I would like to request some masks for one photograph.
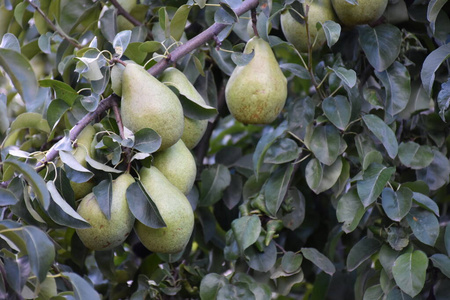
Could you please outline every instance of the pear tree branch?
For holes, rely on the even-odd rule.
[[[148,71],[151,75],[156,76],[163,72],[167,68],[174,63],[186,55],[202,45],[219,33],[227,26],[224,24],[215,23],[207,29],[178,48],[173,51],[168,58],[162,60],[149,69]],[[105,111],[113,107],[113,104],[120,102],[120,97],[114,94],[102,100],[96,110],[85,115],[70,131],[69,138],[74,141],[80,133],[88,124]],[[39,162],[36,166],[37,171],[41,170],[45,167],[46,163],[55,159],[58,155],[58,149],[57,151],[54,145],[48,152],[44,159]],[[260,1],[256,0],[245,0],[240,7],[238,7],[235,11],[238,16],[256,7]]]

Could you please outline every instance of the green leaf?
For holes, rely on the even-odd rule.
[[[416,171],[417,180],[421,180],[425,182],[431,190],[436,190],[448,183],[450,172],[450,163],[448,158],[442,153],[438,149],[433,148],[432,150],[434,155],[434,158],[431,164],[427,167]]]
[[[245,255],[248,259],[247,263],[248,263],[249,267],[259,272],[267,272],[275,265],[277,258],[277,251],[274,240],[272,240],[267,247],[265,247],[263,251],[259,251],[256,246],[252,246],[245,250]]]
[[[411,93],[411,79],[408,70],[404,65],[399,62],[394,62],[388,69],[381,72],[375,72],[375,75],[380,79],[383,84],[385,88],[386,93],[385,108],[386,112],[391,116],[395,116],[396,115],[405,109],[409,101]]]
[[[450,44],[444,44],[437,49],[432,52],[428,55],[423,63],[421,73],[421,78],[423,85],[428,95],[431,95],[432,90],[435,79],[435,73],[441,64],[445,61],[450,57]]]
[[[412,199],[413,193],[409,188],[400,187],[396,192],[390,188],[385,188],[382,193],[382,206],[385,212],[390,219],[398,222],[402,220],[408,213],[411,208],[412,203]]]
[[[220,289],[227,284],[228,284],[228,280],[225,276],[213,273],[209,273],[204,277],[203,278],[200,285],[200,299],[204,300],[215,299],[217,298],[217,294]]]
[[[124,55],[128,57],[130,59],[139,64],[143,64],[148,53],[141,50],[141,47],[142,43],[140,42],[131,42],[126,49]]]
[[[241,299],[256,300],[255,296],[252,292],[248,287],[248,285],[243,283],[238,283],[234,285],[228,284],[224,286],[218,291],[216,300],[224,300]]]
[[[368,115],[363,116],[363,120],[366,125],[371,132],[380,140],[387,151],[389,156],[393,159],[397,156],[398,150],[398,143],[395,134],[389,126],[382,120],[378,117],[369,113]]]
[[[446,250],[448,255],[450,256],[450,224],[448,224],[445,229],[444,241],[445,247]]]
[[[426,271],[428,264],[428,259],[425,253],[418,250],[411,253],[407,253],[403,254],[396,259],[392,268],[393,274],[395,281],[402,291],[409,295],[409,296],[414,297],[419,294],[424,286],[425,281],[426,277]]]
[[[300,283],[304,280],[304,274],[301,270],[300,272],[290,276],[286,277],[281,277],[277,279],[277,283],[276,292],[284,296],[287,296],[291,290],[294,285]]]
[[[241,254],[249,247],[256,242],[260,234],[261,230],[261,223],[260,218],[254,215],[252,216],[246,216],[233,220],[231,227],[235,238],[239,247]]]
[[[364,25],[358,26],[359,39],[359,43],[371,65],[375,68],[376,71],[381,72],[387,69],[395,60],[399,56],[402,40],[402,35],[400,30],[396,26],[389,24],[382,24],[373,28],[368,25]]]
[[[38,85],[35,74],[29,62],[22,54],[10,49],[0,48],[0,65],[9,76],[14,86],[17,90],[26,104],[27,108],[32,108],[38,93]]]
[[[72,106],[77,98],[81,97],[80,96],[72,87],[65,83],[61,81],[49,79],[44,79],[46,80],[40,80],[39,82],[40,86],[45,87],[50,87],[54,89],[57,98],[62,100],[68,104],[66,105]]]
[[[254,153],[253,154],[253,166],[256,177],[258,178],[259,174],[259,170],[264,160],[265,155],[268,150],[275,142],[279,137],[285,133],[286,127],[282,124],[275,129],[271,132],[262,136],[257,145]]]
[[[399,300],[397,299],[406,300],[413,300],[413,298],[406,294],[401,290],[397,287],[396,287],[390,291],[387,295],[386,300]]]
[[[329,258],[324,255],[314,248],[301,248],[301,251],[304,257],[310,261],[314,264],[320,269],[331,276],[335,273],[336,269],[334,265],[329,259]]]
[[[337,159],[331,166],[323,165],[316,159],[312,159],[307,165],[305,171],[305,175],[308,186],[317,194],[319,194],[331,188],[337,181],[340,177],[343,165],[342,159]]]
[[[229,25],[233,24],[237,22],[238,22],[238,17],[232,8],[228,4],[224,2],[220,2],[221,9],[217,10],[214,16],[214,21],[217,23]]]
[[[98,204],[103,214],[106,218],[108,220],[112,219],[111,218],[111,205],[113,197],[112,182],[112,178],[110,175],[109,178],[101,181],[98,185],[93,188],[92,191],[94,194]]]
[[[47,120],[50,127],[53,130],[58,123],[62,117],[70,108],[70,107],[64,100],[60,99],[54,99],[50,104],[47,110]]]
[[[44,209],[48,209],[50,202],[50,196],[48,191],[46,187],[46,184],[42,177],[34,170],[35,169],[26,163],[11,159],[4,160],[4,167],[10,166],[14,170],[21,173],[24,176],[28,183],[32,188]]]
[[[201,178],[201,183],[200,196],[199,206],[211,206],[222,198],[223,193],[228,186],[229,186],[231,182],[231,178],[230,171],[224,165],[218,164],[213,166],[202,171]]]
[[[17,203],[19,201],[14,194],[10,191],[6,189],[0,188],[0,206],[4,206],[13,205]]]
[[[379,300],[383,299],[384,294],[383,289],[382,289],[380,284],[379,284],[369,287],[364,293],[363,300]]]
[[[100,297],[96,290],[93,288],[91,284],[77,274],[76,273],[68,272],[62,272],[62,275],[70,279],[74,291],[75,297],[76,300],[100,300]]]
[[[314,128],[309,145],[310,149],[318,160],[322,163],[329,166],[333,164],[341,153],[345,150],[346,146],[345,142],[342,138],[338,130],[334,126],[330,125],[326,125],[324,126],[318,126]]]
[[[414,142],[400,143],[398,155],[400,160],[404,165],[413,169],[421,169],[426,167],[430,165],[434,159],[434,155],[432,150],[430,146],[426,145],[422,146]]]
[[[39,282],[43,282],[45,279],[48,271],[55,259],[55,250],[54,245],[47,235],[42,231],[36,227],[32,226],[23,226],[23,234],[25,238],[26,245],[32,271],[38,278]]]
[[[122,171],[111,167],[105,164],[99,162],[91,158],[88,153],[85,157],[86,162],[93,168],[97,170],[100,170],[109,173],[114,173],[118,174],[123,172]]]
[[[293,164],[289,164],[282,167],[280,167],[271,175],[266,183],[264,190],[265,203],[268,211],[272,216],[276,216],[276,214],[280,207],[284,199],[287,192],[288,187],[294,168]]]
[[[350,120],[351,114],[351,106],[349,102],[345,96],[337,95],[339,96],[325,98],[322,104],[322,108],[326,117],[340,130],[344,130],[348,124]]]
[[[127,48],[131,40],[131,34],[132,34],[131,30],[125,30],[118,33],[117,34],[114,38],[113,43],[113,47],[115,51],[115,54],[118,55],[118,59],[119,58],[123,55]]]
[[[364,237],[364,238],[355,244],[350,251],[347,257],[347,264],[346,262],[347,270],[350,272],[356,269],[360,265],[374,254],[381,248],[381,244],[377,239],[371,238]]]
[[[439,109],[439,114],[442,120],[445,121],[445,114],[447,111],[450,105],[450,78],[449,80],[441,85],[441,88],[438,94],[437,101]]]
[[[153,130],[149,128],[143,128],[135,133],[135,137],[134,148],[144,153],[153,153],[157,151],[160,147],[161,145],[161,137]]]
[[[324,31],[327,42],[328,47],[331,48],[339,39],[341,31],[341,25],[331,20],[326,20],[322,25],[322,27]]]
[[[392,272],[392,268],[395,261],[401,254],[407,253],[413,251],[408,251],[408,248],[404,249],[401,251],[396,251],[386,244],[383,244],[383,245],[380,250],[378,256],[380,262],[384,270],[387,274],[389,278],[393,278]]]
[[[162,46],[163,45],[159,42],[155,41],[147,41],[139,45],[139,51],[149,53],[158,51]]]
[[[437,216],[439,217],[439,208],[435,201],[432,200],[432,199],[425,195],[417,192],[413,192],[413,201],[421,207],[428,210],[432,212]]]
[[[298,146],[296,142],[291,139],[287,138],[282,138],[275,141],[267,151],[264,157],[264,163],[279,164],[287,163],[298,158],[302,151],[302,149]]]
[[[338,222],[343,222],[342,226],[343,232],[349,233],[355,230],[363,216],[365,212],[365,210],[359,197],[356,189],[352,189],[341,197],[337,205],[337,209],[336,214]]]
[[[310,75],[308,71],[302,66],[298,64],[290,63],[283,63],[279,65],[282,70],[288,71],[293,74],[293,75],[302,79],[308,80],[310,79]]]
[[[244,66],[248,64],[253,58],[255,54],[254,50],[250,53],[234,52],[231,54],[231,58],[234,63],[238,66]]]
[[[6,33],[5,35],[4,33],[2,40],[0,44],[0,48],[8,49],[21,53],[21,50],[19,41],[15,35],[11,33]]]
[[[293,210],[288,213],[284,214],[281,218],[284,227],[293,230],[297,229],[303,222],[305,217],[305,198],[299,190],[295,188],[291,188],[288,192],[285,202],[289,207]]]
[[[177,10],[171,21],[170,26],[170,33],[173,38],[178,42],[181,38],[184,31],[189,13],[192,7],[191,5],[181,5]]]
[[[152,228],[158,228],[167,227],[158,209],[140,181],[138,180],[128,187],[126,192],[126,196],[129,208],[132,213],[136,218],[138,220],[145,225]]]
[[[450,278],[450,257],[449,257],[446,255],[438,253],[431,256],[430,258],[433,263],[433,265],[439,269],[443,274],[449,278]]]
[[[447,0],[431,0],[428,5],[427,12],[427,18],[430,23],[433,33],[435,30],[435,23],[442,8],[447,2]]]
[[[385,186],[395,172],[395,168],[391,167],[389,168],[384,166],[377,163],[373,163],[363,172],[363,180],[359,180],[357,183],[357,188],[358,194],[365,208],[375,202],[382,192]]]
[[[407,221],[417,239],[423,243],[432,246],[434,246],[439,235],[439,222],[436,216],[431,212],[417,208],[412,208],[406,218]]]
[[[301,254],[297,254],[293,252],[289,251],[285,253],[284,254],[281,261],[281,265],[282,269],[285,273],[292,274],[296,273],[300,270],[303,259],[303,257]]]
[[[50,133],[50,128],[47,121],[43,118],[42,114],[29,112],[30,113],[23,113],[18,116],[17,117],[11,124],[10,131],[10,133],[17,130],[29,128],[27,129],[36,129],[46,133]]]
[[[330,68],[329,69],[334,72],[339,79],[341,79],[344,84],[350,88],[352,88],[356,85],[357,77],[356,73],[355,71],[350,69],[351,70],[341,67],[337,67],[336,69]]]
[[[93,173],[80,164],[75,158],[71,152],[63,151],[59,151],[59,155],[61,160],[65,165],[65,170],[68,178],[72,181],[79,183],[85,182],[89,180],[89,179],[93,177]]]

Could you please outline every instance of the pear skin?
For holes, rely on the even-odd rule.
[[[185,195],[174,186],[168,180],[155,166],[148,168],[142,168],[140,172],[140,177],[143,185],[158,209],[167,227],[157,229],[148,227],[136,220],[135,229],[136,233],[143,245],[151,251],[159,253],[177,253],[183,250],[188,242],[192,233],[194,224],[194,216],[192,208]]]
[[[369,24],[377,20],[381,17],[387,6],[389,0],[358,0],[358,5],[353,5],[349,3],[345,0],[331,0],[334,9],[338,17],[343,24],[349,27],[352,27],[356,25]]]
[[[127,173],[119,176],[112,184],[111,218],[108,220],[104,215],[93,192],[84,197],[78,207],[77,211],[92,227],[84,229],[75,229],[78,235],[85,246],[93,250],[107,250],[118,246],[123,243],[131,231],[133,227],[135,219],[128,207],[126,196],[126,190],[134,181],[134,177]]]
[[[237,120],[245,124],[268,124],[275,120],[284,106],[287,96],[287,80],[281,70],[273,52],[269,44],[259,37],[254,37],[248,41],[243,53],[250,53],[254,50],[255,53],[253,58],[246,66],[237,66],[228,81],[225,92],[226,102],[230,112]]]
[[[153,163],[156,168],[176,187],[184,194],[187,195],[192,188],[196,177],[197,170],[195,160],[189,149],[185,146],[183,141],[181,139],[173,146],[163,151],[161,151],[155,154]]]
[[[176,95],[166,86],[151,75],[143,68],[138,65],[129,63],[125,68],[122,79],[122,90],[121,113],[122,119],[124,126],[135,132],[143,128],[150,128],[156,131],[161,137],[162,143],[159,150],[164,150],[175,144],[182,136],[184,128],[184,119],[182,106]]]
[[[175,68],[171,67],[164,71],[161,77],[161,81],[170,83],[171,82],[175,83],[181,88],[188,98],[194,101],[199,104],[206,104],[203,98],[198,92],[192,84],[182,72]],[[207,120],[195,120],[186,116],[184,119],[184,130],[181,138],[185,144],[189,149],[193,149],[196,146],[203,136],[206,130],[208,122]]]
[[[308,29],[310,37],[310,43],[313,43],[313,50],[317,50],[321,48],[327,40],[323,29],[317,30],[316,26],[317,22],[323,23],[329,20],[336,21],[336,19],[330,0],[317,0],[313,2],[309,1],[308,20]],[[287,10],[281,14],[280,20],[283,32],[287,40],[300,52],[308,52],[308,47],[307,43],[308,37],[305,24],[300,23],[294,19],[289,11]],[[306,10],[305,3],[303,4],[304,10]]]

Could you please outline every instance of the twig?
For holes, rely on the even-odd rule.
[[[117,10],[118,15],[122,15],[123,17],[129,21],[135,26],[142,26],[143,24],[139,21],[136,19],[120,5],[117,1],[118,0],[110,0],[111,3]],[[147,38],[151,40],[153,39],[153,36],[151,32],[147,29]]]
[[[40,7],[34,4],[32,0],[28,0],[28,2],[44,19],[50,27],[62,37],[65,39],[76,48],[80,49],[84,47],[83,46],[75,41],[74,39],[69,36],[63,31],[55,26],[55,25],[41,9]]]
[[[124,131],[123,126],[121,115],[119,110],[118,103],[113,101],[112,106],[115,116],[117,125],[118,125],[120,137],[123,139],[125,139]]]
[[[259,34],[257,28],[257,19],[256,10],[255,8],[251,10],[251,18],[252,26],[255,36],[259,37]]]

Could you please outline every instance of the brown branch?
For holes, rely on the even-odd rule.
[[[115,116],[117,125],[118,125],[120,137],[123,139],[125,139],[125,137],[123,125],[121,116],[120,111],[118,106],[118,102],[114,102],[113,101],[112,106]]]
[[[256,10],[254,7],[251,11],[251,16],[252,28],[254,32],[255,36],[259,37],[259,34],[257,28],[257,17]]]
[[[62,29],[56,27],[56,26],[41,9],[40,7],[35,4],[34,4],[32,0],[28,0],[28,2],[44,19],[49,26],[63,38],[66,40],[76,48],[80,49],[84,47],[83,46],[77,42],[63,31]]]
[[[142,26],[143,24],[139,21],[136,19],[119,4],[117,0],[110,0],[111,3],[117,10],[118,15],[122,15],[123,17],[129,21],[135,26]],[[147,38],[151,40],[153,39],[153,36],[151,32],[147,29]]]

